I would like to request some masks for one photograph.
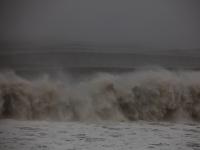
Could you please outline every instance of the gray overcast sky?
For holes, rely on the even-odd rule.
[[[14,41],[49,42],[67,43],[74,41],[104,43],[110,43],[127,44],[131,45],[138,44],[145,47],[176,48],[200,48],[200,0],[21,0],[17,1],[13,0],[1,0],[0,4],[1,10],[0,19],[1,23],[0,28],[0,39],[4,41]]]

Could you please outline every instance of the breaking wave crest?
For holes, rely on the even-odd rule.
[[[104,73],[100,73],[76,83],[68,82],[68,79],[52,79],[47,76],[38,79],[30,80],[22,78],[13,73],[0,73],[0,118],[26,119],[31,120],[42,120],[46,119],[55,120],[68,120],[89,121],[110,120],[121,121],[144,120],[172,120],[183,119],[200,121],[200,72],[196,71],[180,72],[173,72],[162,69],[158,70],[138,71],[131,73],[117,75]]]

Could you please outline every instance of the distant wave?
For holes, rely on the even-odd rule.
[[[67,78],[62,78],[52,79],[47,76],[32,80],[24,79],[11,72],[0,74],[0,118],[4,119],[8,118],[28,120],[61,120],[65,121],[69,120],[88,121],[110,120],[121,121],[146,120],[175,120],[179,119],[200,121],[200,72],[198,71],[173,72],[163,69],[155,70],[137,71],[130,73],[117,75],[105,73],[99,73],[95,75],[76,82],[72,82]]]

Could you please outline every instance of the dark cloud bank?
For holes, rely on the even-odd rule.
[[[140,47],[163,48],[172,49],[176,48],[183,49],[200,48],[200,10],[199,12],[200,2],[197,0],[155,0],[151,1],[145,0],[126,1],[116,0],[103,1],[93,0],[76,1],[68,0],[45,0],[41,1],[37,0],[33,1],[27,0],[16,1],[6,0],[1,0],[1,30],[0,40],[4,42],[25,43],[33,44],[38,43],[48,45],[66,45],[70,43],[81,44],[115,45]]]

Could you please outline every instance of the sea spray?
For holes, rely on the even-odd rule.
[[[13,73],[0,73],[0,119],[8,118],[28,120],[60,120],[65,121],[69,120],[86,121],[94,121],[105,120],[114,121],[151,120],[175,120],[179,119],[200,121],[200,71],[190,71],[174,72],[162,69],[156,70],[136,71],[131,73],[116,75],[117,74],[100,73],[79,82],[67,82],[67,80],[55,79],[50,78],[47,76],[32,80],[24,79]]]

